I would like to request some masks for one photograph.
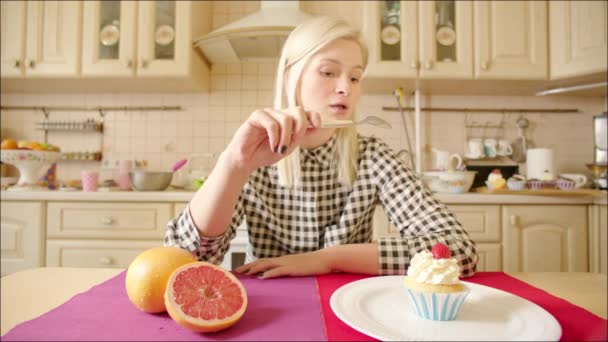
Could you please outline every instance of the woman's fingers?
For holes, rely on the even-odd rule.
[[[265,108],[265,112],[269,113],[280,125],[281,130],[280,131],[279,153],[284,154],[289,147],[292,141],[292,135],[294,128],[294,117],[286,113],[270,108]]]
[[[260,110],[256,110],[253,115],[254,117],[254,122],[266,130],[268,136],[269,144],[270,149],[275,152],[279,152],[278,151],[280,140],[281,125],[274,119],[274,117],[265,111]]]

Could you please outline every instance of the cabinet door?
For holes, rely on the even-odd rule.
[[[135,74],[136,38],[136,1],[86,1],[84,5],[83,50],[82,54],[83,58],[82,73],[86,76],[92,75],[115,76],[131,76]]]
[[[503,233],[503,272],[588,272],[587,225],[587,211],[585,206],[562,206],[554,205],[550,206],[534,205],[523,206],[505,205],[503,209],[502,221]]]
[[[475,77],[479,79],[536,79],[543,80],[548,78],[547,49],[547,5],[545,1],[475,1],[473,6],[474,12],[475,60],[474,70]]]
[[[80,67],[81,35],[82,2],[78,1],[27,1],[27,25],[26,58],[25,62],[26,76],[78,76]]]
[[[413,1],[365,1],[364,6],[364,15],[363,30],[369,49],[369,61],[366,71],[366,76],[394,78],[406,77],[413,78],[417,77],[418,59],[417,22],[417,3]]]
[[[551,35],[550,39],[551,53],[551,78],[555,79],[567,77],[580,76],[591,73],[607,71],[607,40],[608,34],[606,13],[608,4],[604,1],[550,1],[549,6],[549,22]]]
[[[608,209],[606,205],[594,205],[589,207],[589,216],[590,220],[589,225],[589,242],[590,270],[591,272],[608,274],[608,214]]]
[[[25,47],[26,11],[26,2],[22,1],[2,1],[0,4],[0,23],[1,27],[0,52],[0,71],[2,77],[22,77],[24,68]]]
[[[44,241],[45,237],[44,228],[44,205],[40,202],[12,202],[2,201],[0,203],[1,261],[1,276],[25,269],[44,266]]]
[[[501,245],[497,243],[493,244],[477,243],[477,252],[479,259],[476,271],[479,272],[495,272],[502,271],[501,252]]]
[[[138,59],[137,72],[139,76],[182,76],[187,75],[190,69],[190,54],[192,50],[190,26],[192,5],[190,1],[140,1],[138,9]]]
[[[469,79],[473,77],[472,19],[472,3],[468,1],[455,1],[425,1],[420,3],[419,13],[420,45],[420,59],[421,63],[420,78],[460,78]]]

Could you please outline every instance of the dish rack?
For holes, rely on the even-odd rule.
[[[100,145],[98,150],[94,151],[62,151],[60,160],[65,161],[101,161],[103,158],[102,150],[103,142],[104,120],[104,112],[99,110],[100,119],[88,118],[84,120],[75,120],[67,121],[49,120],[49,111],[43,108],[45,119],[41,122],[36,122],[36,129],[45,131],[44,142],[48,143],[48,133],[52,131],[73,132],[88,132],[95,133],[100,135]]]

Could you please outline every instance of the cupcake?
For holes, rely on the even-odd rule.
[[[525,189],[526,185],[526,178],[522,176],[517,174],[510,177],[507,181],[507,187],[509,190],[516,191],[520,191]]]
[[[451,258],[451,252],[445,244],[437,243],[432,247],[432,251],[425,250],[416,254],[412,259],[405,278],[404,283],[415,314],[424,319],[440,321],[454,320],[458,315],[465,299],[470,290],[467,286],[460,282],[460,268],[455,258]]]
[[[576,184],[574,181],[569,179],[560,177],[557,181],[556,183],[558,188],[562,190],[566,190],[567,191],[572,190],[575,188]]]
[[[489,190],[497,190],[506,188],[506,181],[503,177],[502,174],[499,169],[494,169],[488,176],[488,178],[486,182],[486,184]]]

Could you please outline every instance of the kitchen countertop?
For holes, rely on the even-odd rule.
[[[0,191],[0,200],[31,201],[114,201],[137,202],[188,202],[195,193],[190,191],[168,191],[148,192],[126,191],[103,191],[93,192],[71,191]],[[436,198],[447,204],[583,204],[607,204],[608,192],[604,191],[597,191],[597,196],[572,196],[568,195],[558,196],[521,195],[509,194],[483,194],[477,193],[453,194],[435,194]]]
[[[5,334],[16,325],[22,322],[30,320],[61,305],[78,293],[85,292],[93,286],[101,283],[119,274],[124,269],[74,268],[35,268],[21,271],[2,277],[0,281],[1,297],[1,335]],[[603,319],[607,319],[607,275],[591,273],[540,272],[538,273],[507,273],[507,274],[589,311]]]

